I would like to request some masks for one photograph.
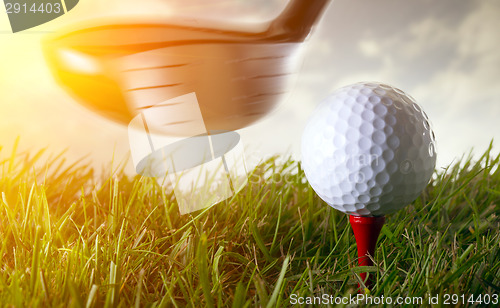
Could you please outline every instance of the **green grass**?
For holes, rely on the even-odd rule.
[[[318,296],[325,293],[335,296],[346,296],[357,293],[356,245],[346,215],[332,209],[319,199],[307,183],[299,164],[291,160],[278,164],[270,158],[253,170],[250,183],[238,195],[207,210],[180,216],[172,193],[163,191],[151,178],[128,178],[119,169],[97,184],[91,168],[77,164],[64,168],[62,155],[51,159],[42,167],[38,166],[41,152],[32,156],[14,153],[0,164],[0,251],[0,303],[7,306],[26,307],[202,307],[289,306],[289,295]],[[380,237],[375,259],[377,266],[369,269],[378,279],[371,295],[388,297],[457,294],[500,294],[500,240],[499,235],[500,185],[499,156],[494,156],[490,149],[475,162],[468,158],[446,170],[439,170],[425,192],[412,204],[399,212],[388,216]]]

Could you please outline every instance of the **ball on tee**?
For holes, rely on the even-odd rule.
[[[426,114],[414,99],[399,89],[382,83],[357,83],[337,90],[318,106],[306,125],[302,138],[302,167],[311,186],[323,200],[336,209],[351,215],[362,216],[381,216],[395,212],[415,200],[429,182],[435,167],[436,160],[435,137]]]

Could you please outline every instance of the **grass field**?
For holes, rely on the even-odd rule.
[[[346,215],[331,208],[319,199],[307,183],[299,163],[291,160],[281,164],[270,158],[253,170],[250,183],[236,196],[207,210],[180,216],[172,193],[162,191],[153,179],[138,177],[128,178],[119,170],[108,172],[108,176],[97,184],[91,169],[85,166],[62,167],[64,159],[60,156],[49,160],[43,168],[35,166],[41,155],[13,154],[0,164],[0,227],[1,241],[0,302],[2,306],[33,307],[283,307],[290,306],[290,296],[355,295],[357,291],[356,245]],[[489,150],[475,162],[467,158],[446,170],[438,170],[431,184],[415,202],[397,213],[388,216],[380,237],[375,259],[377,266],[368,269],[378,278],[371,295],[381,297],[422,296],[425,304],[430,296],[440,295],[442,305],[446,294],[466,295],[465,306],[471,306],[471,296],[500,294],[500,184],[499,157]],[[484,306],[485,302],[474,304]]]

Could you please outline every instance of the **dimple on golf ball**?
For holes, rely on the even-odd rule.
[[[381,216],[395,212],[415,200],[428,183],[434,171],[436,160],[435,137],[426,114],[414,99],[399,89],[382,83],[358,83],[338,89],[319,105],[307,123],[302,138],[302,167],[311,186],[324,201],[334,208],[351,215],[362,216]]]

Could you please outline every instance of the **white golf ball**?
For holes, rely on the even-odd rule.
[[[362,216],[381,216],[395,212],[415,200],[428,183],[434,171],[436,160],[435,137],[426,114],[414,99],[399,89],[380,83],[357,83],[337,90],[318,106],[306,125],[302,138],[302,167],[311,186],[324,201],[334,208],[351,215]]]

